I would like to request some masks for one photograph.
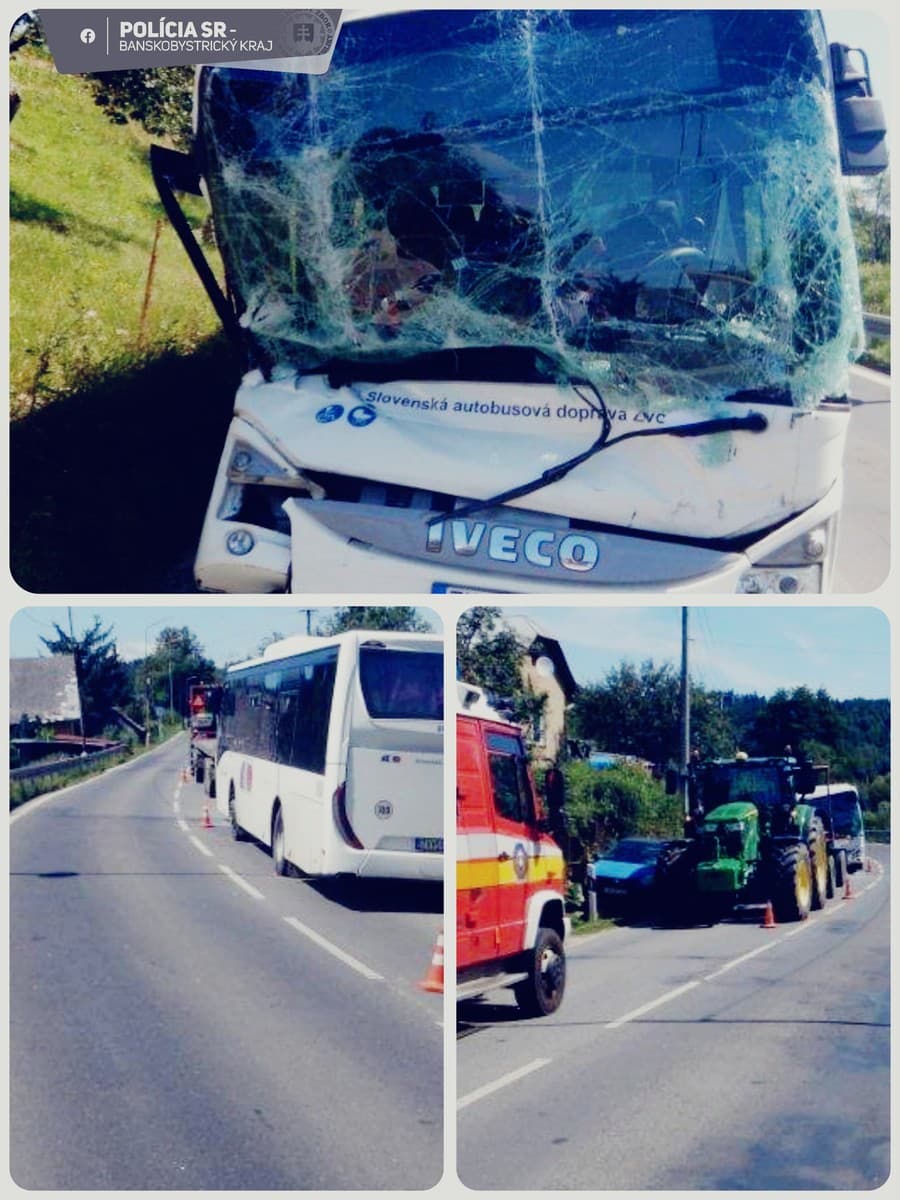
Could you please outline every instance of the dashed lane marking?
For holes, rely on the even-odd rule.
[[[222,863],[217,863],[218,868],[234,883],[252,897],[256,899],[265,899],[264,894],[245,880],[242,876],[226,865]]]
[[[384,977],[367,966],[323,937],[314,930],[300,922],[296,917],[289,916],[282,918],[296,930],[308,938],[327,952],[370,980],[383,980]]]
[[[634,1020],[639,1017],[700,985],[703,980],[692,980],[672,990],[608,1023],[603,1027],[607,1029],[615,1029]]]
[[[206,846],[194,835],[190,835],[190,840],[202,854],[209,857],[213,857],[213,852]]]
[[[522,1066],[458,1099],[457,1104],[457,1112],[491,1094],[548,1065],[552,1060],[548,1058],[540,1058]]]

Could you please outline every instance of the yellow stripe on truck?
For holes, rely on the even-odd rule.
[[[538,858],[529,858],[527,866],[527,873],[523,879],[517,874],[513,860],[499,861],[495,859],[480,859],[457,862],[457,890],[466,890],[499,886],[543,883],[563,880],[564,874],[563,860],[561,856],[542,856]]]

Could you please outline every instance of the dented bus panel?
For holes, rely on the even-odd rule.
[[[859,277],[841,173],[871,173],[885,166],[883,115],[848,47],[828,47],[820,15],[812,11],[410,11],[344,22],[327,75],[311,76],[237,66],[203,67],[198,76],[195,149],[190,161],[157,151],[155,173],[174,221],[173,187],[202,186],[209,196],[228,283],[224,293],[206,272],[206,287],[247,363],[201,537],[195,572],[200,588],[221,591],[604,591],[820,592],[829,590],[842,494],[841,463],[849,416],[846,372],[863,345]]]

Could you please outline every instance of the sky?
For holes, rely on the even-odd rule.
[[[233,606],[206,599],[195,605],[117,607],[100,605],[72,606],[71,611],[76,638],[93,625],[94,614],[99,615],[103,628],[112,627],[119,657],[126,661],[144,657],[147,650],[152,651],[159,632],[167,626],[188,627],[196,636],[205,654],[220,667],[256,656],[261,640],[276,632],[286,635],[307,633],[307,612],[311,614],[311,629],[330,615],[334,609],[323,607],[310,609],[284,605]],[[10,658],[44,657],[50,653],[41,641],[42,637],[55,638],[54,623],[69,632],[69,608],[60,606],[36,607],[23,609],[13,617],[10,626]],[[417,609],[418,613],[439,630],[440,621],[431,610]]]
[[[889,696],[889,626],[882,611],[866,607],[744,605],[689,608],[689,649],[692,678],[708,688],[769,695],[780,688],[824,688],[836,699]],[[165,626],[187,627],[196,635],[204,651],[219,667],[255,656],[261,640],[276,631],[284,635],[306,633],[307,609],[281,605],[226,605],[205,601],[192,605],[140,607],[72,606],[74,633],[80,637],[98,615],[104,628],[111,627],[121,659],[142,658]],[[601,682],[608,671],[624,661],[680,664],[681,607],[548,607],[507,605],[507,612],[527,614],[560,643],[577,683],[582,684]],[[47,656],[40,636],[54,637],[54,622],[69,630],[69,608],[34,606],[15,614],[10,625],[10,657]],[[333,610],[311,609],[312,628]],[[439,630],[441,622],[430,609],[417,610]]]
[[[789,690],[802,685],[814,690],[824,687],[834,699],[889,697],[890,691],[889,624],[882,611],[866,607],[776,607],[740,605],[689,608],[689,657],[691,678],[710,689],[769,695],[782,687]],[[578,684],[601,682],[610,669],[627,660],[637,665],[650,658],[658,665],[668,662],[681,669],[681,611],[680,607],[624,608],[541,608],[516,605],[508,611],[527,614],[558,640]]]

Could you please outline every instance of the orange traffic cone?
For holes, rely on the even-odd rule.
[[[761,925],[762,928],[771,929],[778,928],[775,920],[773,906],[770,900],[766,904],[765,912],[763,921]]]
[[[204,804],[201,824],[201,828],[206,829],[210,829],[214,828],[210,815],[208,804]]]
[[[873,869],[872,864],[872,860],[867,855],[865,862],[865,870],[867,873],[871,873]]]
[[[189,781],[190,776],[188,768],[183,768],[181,774],[181,782],[184,783]]]
[[[437,936],[434,946],[431,961],[425,976],[417,985],[421,990],[434,993],[443,993],[444,987],[444,965],[443,930]]]
[[[849,871],[845,870],[845,877],[843,897],[844,900],[849,900],[855,898],[852,890],[850,874]]]

